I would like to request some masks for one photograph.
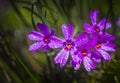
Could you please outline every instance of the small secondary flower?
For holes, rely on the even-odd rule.
[[[34,52],[42,48],[43,48],[45,52],[48,51],[49,48],[52,47],[53,47],[54,43],[55,44],[54,48],[59,48],[60,46],[59,42],[58,44],[57,42],[56,44],[53,42],[60,41],[60,39],[55,36],[55,30],[53,29],[50,31],[48,27],[45,23],[39,23],[35,26],[37,27],[40,32],[41,30],[41,33],[34,30],[33,30],[29,33],[28,38],[34,41],[37,41],[29,47],[29,50],[33,52]]]
[[[102,35],[103,36],[102,37],[100,37],[99,38],[100,34],[98,37],[95,33],[93,41],[95,41],[95,43],[93,44],[95,44],[94,48],[96,53],[96,56],[98,56],[102,57],[106,60],[111,60],[111,57],[109,53],[107,52],[115,52],[115,43],[114,45],[111,41],[110,43],[110,40],[103,40],[102,38],[103,37],[104,38],[105,38],[106,35]]]
[[[97,21],[98,19],[98,15],[99,11],[97,10],[92,11],[91,9],[90,13],[90,17],[92,22],[92,24],[86,23],[85,22],[84,27],[87,33],[91,34],[96,32],[96,33],[100,34],[103,33],[104,27],[106,23],[106,28],[104,29],[107,29],[111,27],[111,23],[110,22],[106,22],[106,20],[108,19],[104,18],[98,23]]]
[[[91,39],[89,39],[89,42],[87,39],[87,44],[83,45],[82,44],[78,46],[77,51],[75,53],[76,56],[79,57],[79,61],[75,61],[71,60],[70,63],[74,68],[76,70],[79,68],[82,63],[82,61],[85,68],[87,71],[92,71],[90,70],[95,69],[95,63],[94,65],[93,54],[92,56],[93,52],[92,54],[92,48],[94,44],[92,43],[95,42]],[[97,59],[95,56],[94,58],[97,60]],[[88,37],[87,36],[87,38],[88,38]],[[99,58],[98,57],[98,59],[99,59]]]

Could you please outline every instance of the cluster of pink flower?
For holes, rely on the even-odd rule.
[[[74,68],[75,70],[79,69],[80,66],[83,61],[84,66],[87,71],[91,71],[91,69],[95,69],[95,63],[100,63],[102,58],[105,60],[110,60],[111,58],[110,54],[107,52],[115,52],[115,44],[112,43],[113,40],[115,40],[115,37],[105,32],[105,29],[107,29],[111,27],[111,23],[106,21],[108,20],[105,18],[103,18],[99,23],[97,22],[98,12],[99,14],[98,10],[93,10],[95,11],[90,11],[90,19],[91,17],[92,24],[84,23],[85,32],[78,34],[74,39],[73,36],[74,28],[72,24],[67,25],[63,24],[62,27],[62,31],[64,38],[65,39],[63,39],[59,37],[55,36],[55,30],[53,29],[50,31],[47,25],[43,23],[39,23],[35,26],[42,32],[40,33],[34,30],[29,33],[28,38],[32,40],[37,41],[36,43],[32,44],[29,48],[29,50],[33,52],[38,50],[42,48],[43,48],[44,51],[46,51],[50,48],[54,49],[58,48],[62,48],[60,52],[58,53],[54,59],[54,61],[57,65],[59,63],[61,67],[65,66],[66,63],[69,57],[70,54],[71,58],[70,63]]]

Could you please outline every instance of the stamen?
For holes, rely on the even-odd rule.
[[[96,46],[96,48],[100,48],[101,47],[101,43],[98,43]]]
[[[63,47],[64,45],[66,50],[71,50],[73,48],[74,44],[74,42],[70,40],[65,40],[67,41],[63,43]]]
[[[47,43],[49,43],[49,38],[47,36],[45,39],[44,37],[44,42]]]
[[[85,52],[84,50],[82,53],[83,56],[86,56],[87,54],[86,50]]]
[[[69,49],[71,48],[71,44],[67,44],[66,48],[67,46],[67,49]]]
[[[94,27],[94,28],[96,32],[99,32],[100,31],[99,26],[98,28],[96,24]]]

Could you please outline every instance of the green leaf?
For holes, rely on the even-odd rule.
[[[22,83],[22,81],[16,73],[12,70],[10,68],[1,58],[0,61],[0,65],[8,74],[12,80],[10,81],[14,81],[16,83]]]
[[[114,76],[115,83],[119,83],[119,81],[117,77],[118,76]]]
[[[12,54],[17,60],[26,71],[31,78],[35,83],[38,83],[38,81],[30,71],[27,67],[16,54],[13,50],[12,53],[14,54]]]
[[[38,30],[36,28],[34,19],[33,14],[34,8],[34,4],[32,4],[31,9],[32,10],[31,13],[31,18],[32,24],[35,30]]]
[[[111,61],[107,67],[106,65],[106,68],[102,71],[104,71],[101,81],[103,83],[109,82],[110,83],[116,83],[114,82],[118,83],[120,80],[120,65],[119,67],[120,63],[120,60],[116,61]]]
[[[46,23],[47,25],[48,23],[44,14],[41,7],[40,3],[38,1],[36,2],[35,3],[37,10],[41,17],[42,22]]]

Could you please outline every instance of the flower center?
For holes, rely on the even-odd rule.
[[[94,29],[97,33],[98,32],[100,31],[99,27],[96,25],[95,24]]]
[[[96,48],[100,48],[101,47],[101,43],[98,43],[96,46]]]
[[[87,51],[82,51],[82,55],[85,56],[87,55]]]
[[[70,40],[65,40],[67,41],[62,44],[64,45],[66,50],[69,50],[73,48],[74,44],[74,42]]]
[[[66,47],[69,49],[73,46],[72,45],[68,43]]]
[[[50,41],[48,37],[45,37],[44,40],[45,43],[49,43]]]

